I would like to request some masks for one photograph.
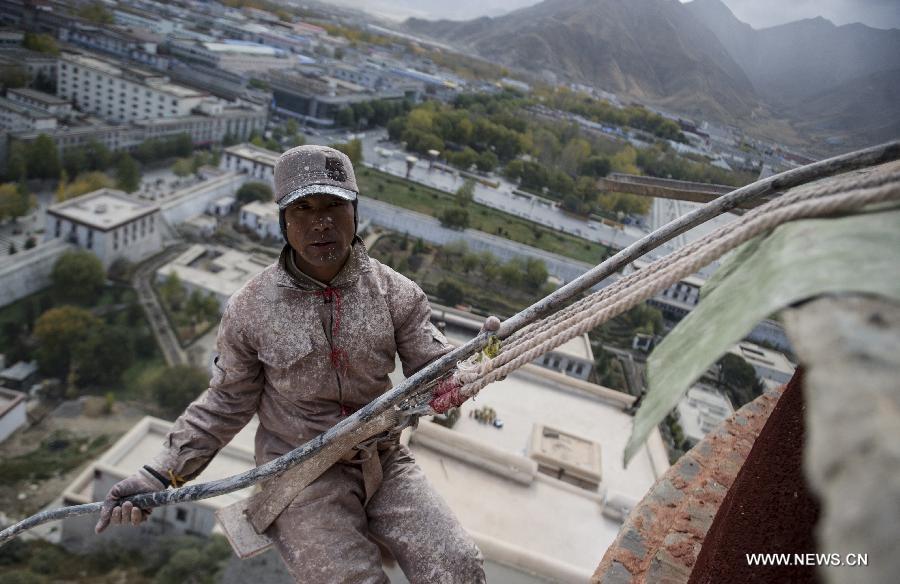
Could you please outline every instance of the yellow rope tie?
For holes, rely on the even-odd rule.
[[[172,469],[168,469],[167,471],[170,482],[172,487],[177,488],[182,486],[188,481],[183,477],[176,474]]]

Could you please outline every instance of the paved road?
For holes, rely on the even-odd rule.
[[[188,358],[185,352],[181,347],[166,315],[154,292],[151,284],[156,270],[170,261],[175,257],[186,250],[188,244],[180,244],[166,249],[163,253],[153,257],[139,266],[135,272],[132,282],[133,286],[137,292],[139,301],[144,309],[154,335],[166,361],[169,366],[188,364]]]

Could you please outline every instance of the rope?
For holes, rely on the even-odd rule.
[[[459,386],[451,392],[453,404],[475,395],[484,387],[574,338],[598,326],[662,291],[743,243],[784,223],[798,219],[850,212],[874,204],[900,199],[900,173],[895,172],[820,185],[816,187],[801,189],[759,207],[702,238],[603,289],[580,300],[569,307],[523,329],[509,338],[495,358],[471,358],[460,364],[454,376]],[[856,190],[841,192],[852,185]]]

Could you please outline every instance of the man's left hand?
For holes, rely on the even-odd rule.
[[[460,386],[455,375],[451,375],[438,385],[434,391],[432,399],[429,403],[435,412],[441,414],[445,413],[450,409],[454,407],[459,407],[467,398],[461,395],[459,390]],[[500,328],[500,319],[495,316],[489,316],[484,322],[479,333],[495,333]]]

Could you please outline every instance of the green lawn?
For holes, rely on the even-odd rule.
[[[574,259],[596,265],[606,257],[608,249],[604,246],[548,228],[480,204],[472,202],[465,208],[469,211],[470,227],[478,230]],[[456,203],[453,195],[372,169],[363,169],[358,177],[361,193],[365,196],[414,211],[437,217],[446,209],[455,207]]]

